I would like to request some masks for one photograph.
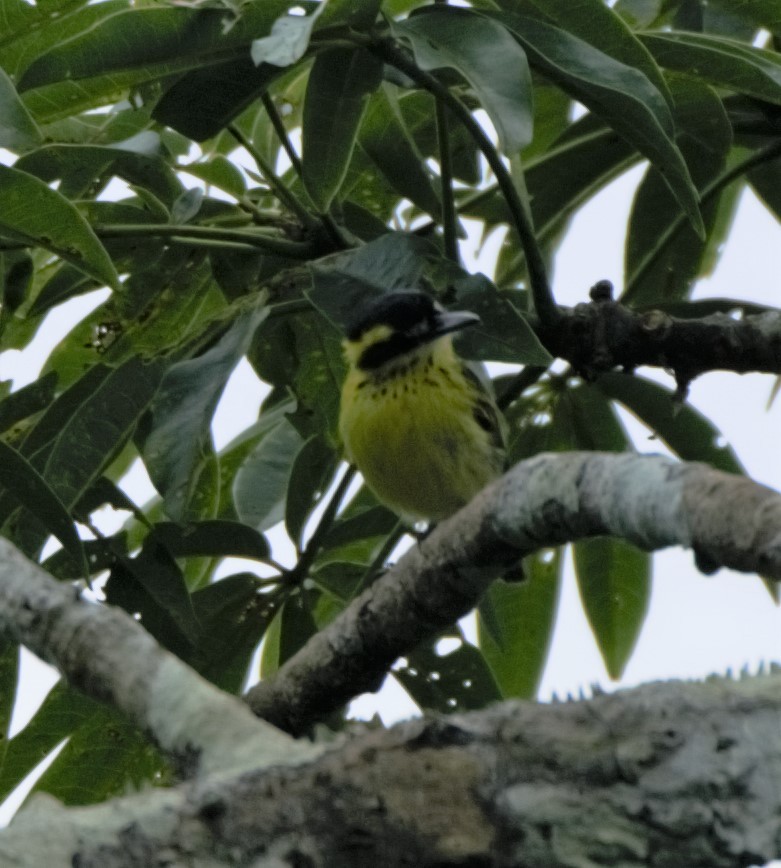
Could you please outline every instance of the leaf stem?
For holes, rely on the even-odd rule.
[[[497,151],[469,109],[432,75],[421,69],[412,61],[390,40],[353,33],[352,37],[356,43],[364,46],[404,73],[419,85],[433,94],[460,120],[486,159],[496,178],[500,189],[507,203],[516,230],[526,257],[531,292],[536,313],[545,328],[554,327],[561,315],[550,288],[541,251],[537,243],[531,219],[519,196],[513,179]]]
[[[314,246],[305,242],[297,242],[262,234],[258,231],[238,230],[196,225],[151,224],[98,224],[93,227],[96,234],[104,238],[129,237],[169,237],[177,240],[186,239],[198,240],[200,244],[213,244],[236,246],[242,249],[259,249],[290,258],[304,260],[311,258],[316,252]]]
[[[438,97],[434,97],[436,118],[436,127],[440,169],[440,176],[444,246],[446,257],[457,264],[460,260],[457,233],[457,222],[453,189],[453,180],[452,157],[450,147],[447,111],[443,103]]]
[[[297,563],[287,574],[287,581],[293,583],[303,581],[320,550],[324,536],[330,529],[349,487],[357,472],[355,467],[350,464],[346,469],[326,507],[317,526],[305,546]]]
[[[317,225],[317,218],[311,214],[275,173],[272,167],[250,140],[236,124],[232,123],[227,126],[228,130],[236,140],[252,157],[261,173],[278,199],[299,219],[304,227],[310,229]]]
[[[302,165],[300,157],[293,146],[286,129],[272,98],[268,92],[264,91],[261,97],[261,100],[278,138],[282,146],[291,162],[293,168],[300,179],[302,176]]]
[[[757,151],[738,163],[708,184],[700,193],[700,204],[703,205],[720,193],[735,180],[757,166],[781,156],[781,141],[774,141],[773,143]],[[645,256],[627,282],[620,300],[623,304],[629,302],[644,278],[653,266],[656,259],[689,220],[689,216],[681,213],[670,223],[658,239],[654,248]]]

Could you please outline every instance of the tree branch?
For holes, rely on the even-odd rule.
[[[311,746],[296,743],[267,724],[253,718],[241,701],[215,688],[177,658],[162,649],[144,629],[120,609],[86,603],[71,586],[55,582],[46,572],[23,556],[10,542],[0,537],[0,637],[6,636],[22,643],[42,659],[56,666],[69,683],[90,697],[113,705],[147,733],[187,776],[246,765],[270,764],[289,757],[308,758],[314,754]]]
[[[781,580],[781,495],[750,480],[695,463],[679,463],[665,457],[572,452],[565,454],[542,454],[517,465],[453,517],[439,525],[425,541],[409,550],[395,567],[357,598],[342,614],[316,635],[271,678],[255,686],[246,696],[252,711],[290,733],[298,733],[360,693],[377,690],[393,661],[470,611],[492,581],[523,557],[539,549],[589,537],[607,535],[623,538],[648,551],[678,544],[694,550],[699,568],[710,571],[721,565]]]
[[[91,808],[63,808],[48,797],[36,797],[0,837],[0,863],[17,868],[84,866],[127,868],[156,864],[228,866],[339,865],[396,867],[415,865],[551,868],[668,865],[744,868],[777,857],[781,830],[781,676],[776,674],[737,681],[713,678],[701,684],[661,683],[583,701],[544,705],[510,701],[480,712],[407,722],[388,731],[371,731],[340,743],[312,763],[291,768],[252,769],[169,790],[157,789]]]
[[[600,281],[591,290],[591,303],[561,309],[562,317],[554,330],[546,330],[543,339],[550,351],[571,363],[575,370],[589,379],[618,367],[631,370],[643,364],[674,370],[680,393],[685,394],[688,383],[706,371],[725,370],[743,373],[754,371],[781,374],[781,310],[735,318],[723,312],[697,318],[676,318],[658,310],[637,312],[611,300],[612,288],[608,281]]]

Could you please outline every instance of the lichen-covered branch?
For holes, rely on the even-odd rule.
[[[398,868],[415,865],[551,868],[646,868],[651,865],[733,868],[765,863],[781,852],[781,674],[739,680],[711,679],[702,684],[663,683],[584,701],[546,705],[516,702],[499,704],[486,711],[416,721],[346,739],[311,763],[289,768],[254,769],[165,791],[155,790],[95,807],[66,809],[47,797],[37,797],[0,836],[0,863],[7,868],[67,868],[145,868],[150,865],[266,866],[276,868],[295,865]]]
[[[613,535],[649,551],[678,544],[694,550],[699,568],[709,572],[723,565],[781,580],[781,495],[745,478],[720,472],[702,464],[677,462],[664,457],[597,453],[542,454],[519,464],[402,557],[397,565],[352,603],[338,618],[316,635],[269,680],[261,682],[246,695],[254,713],[295,734],[361,692],[377,690],[392,662],[472,609],[490,583],[510,565],[538,549],[597,535]]]
[[[56,666],[69,683],[93,698],[112,704],[148,734],[185,774],[205,773],[251,762],[259,766],[281,760],[291,761],[313,755],[311,746],[299,744],[253,716],[239,700],[216,689],[174,656],[163,650],[145,630],[119,609],[84,602],[72,586],[58,583],[21,554],[10,542],[0,537],[0,633],[22,643],[42,659]]]
[[[685,396],[686,388],[693,379],[708,371],[722,370],[740,373],[757,372],[781,374],[781,310],[734,317],[726,313],[717,313],[697,318],[676,318],[658,310],[638,312],[612,300],[609,281],[601,281],[591,289],[591,303],[561,309],[562,315],[554,330],[540,327],[541,338],[551,353],[568,361],[578,373],[592,379],[600,373],[620,368],[630,371],[644,364],[674,371],[681,396]]]

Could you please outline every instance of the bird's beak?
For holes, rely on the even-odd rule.
[[[476,314],[466,311],[438,311],[433,324],[431,332],[431,337],[436,337],[461,330],[467,327],[475,325],[481,322],[480,317]]]

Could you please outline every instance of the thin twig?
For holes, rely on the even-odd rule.
[[[93,227],[96,234],[103,238],[126,237],[167,237],[179,240],[184,239],[196,240],[205,246],[209,243],[245,247],[252,249],[260,249],[286,257],[304,260],[311,258],[315,251],[311,244],[304,242],[298,242],[262,234],[257,231],[223,229],[225,228],[193,225],[150,224],[98,224]]]
[[[439,156],[443,231],[445,254],[449,259],[456,263],[460,262],[457,234],[457,222],[453,190],[453,180],[452,157],[450,148],[447,111],[440,98],[434,97],[435,103],[437,137]]]
[[[289,189],[276,174],[271,166],[251,141],[236,124],[229,124],[227,128],[233,137],[239,142],[252,157],[261,173],[278,199],[297,217],[306,228],[313,228],[318,222],[316,217],[311,213],[307,209]]]
[[[512,177],[505,166],[501,157],[469,109],[433,76],[421,69],[413,62],[392,42],[386,39],[373,38],[353,33],[352,37],[355,42],[367,48],[404,73],[422,87],[437,96],[463,124],[486,159],[495,176],[510,211],[512,219],[526,257],[531,292],[537,315],[543,325],[549,328],[553,327],[561,315],[549,284],[542,254],[537,243],[530,216],[521,200]]]

